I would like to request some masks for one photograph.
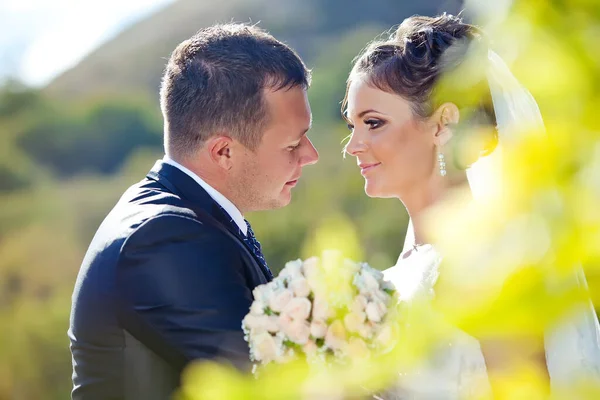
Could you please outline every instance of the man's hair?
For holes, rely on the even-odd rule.
[[[289,47],[258,27],[244,24],[223,24],[202,29],[189,39],[179,44],[171,55],[163,75],[160,92],[161,109],[165,120],[165,145],[167,152],[180,157],[186,157],[201,147],[206,140],[215,134],[223,132],[238,140],[253,151],[260,144],[263,129],[268,122],[269,116],[263,89],[284,90],[299,86],[306,89],[310,84],[310,72],[296,53]]]

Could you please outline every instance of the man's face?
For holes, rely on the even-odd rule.
[[[265,210],[278,208],[288,205],[291,199],[291,192],[301,175],[302,169],[305,165],[314,164],[318,159],[318,153],[306,135],[311,125],[311,113],[306,91],[300,87],[294,87],[290,89],[285,88],[277,91],[265,90],[264,96],[269,117],[269,122],[265,128],[261,142],[254,152],[250,150],[245,151],[236,167],[235,191],[239,200],[239,205],[243,212]]]

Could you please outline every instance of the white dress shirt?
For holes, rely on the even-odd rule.
[[[236,224],[244,235],[247,235],[247,226],[243,216],[236,206],[223,195],[190,170],[165,155],[163,159],[163,162],[177,168],[195,180],[209,195],[212,199],[220,205]]]

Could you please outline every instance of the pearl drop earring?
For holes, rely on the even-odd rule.
[[[447,173],[446,168],[445,156],[444,155],[442,152],[438,152],[437,159],[438,159],[439,169],[440,174],[442,177],[446,176]]]

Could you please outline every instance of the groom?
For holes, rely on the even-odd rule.
[[[243,216],[246,212],[273,209],[287,205],[304,166],[315,163],[319,155],[306,135],[311,125],[311,114],[306,92],[310,81],[309,71],[293,50],[255,26],[229,24],[205,28],[175,48],[164,73],[160,94],[164,123],[165,157],[157,162],[144,179],[127,190],[99,228],[85,257],[75,286],[69,333],[73,363],[73,399],[167,399],[177,386],[181,370],[191,360],[204,359],[225,361],[243,369],[248,366],[248,349],[241,330],[241,321],[251,305],[253,288],[273,278],[252,230]]]

